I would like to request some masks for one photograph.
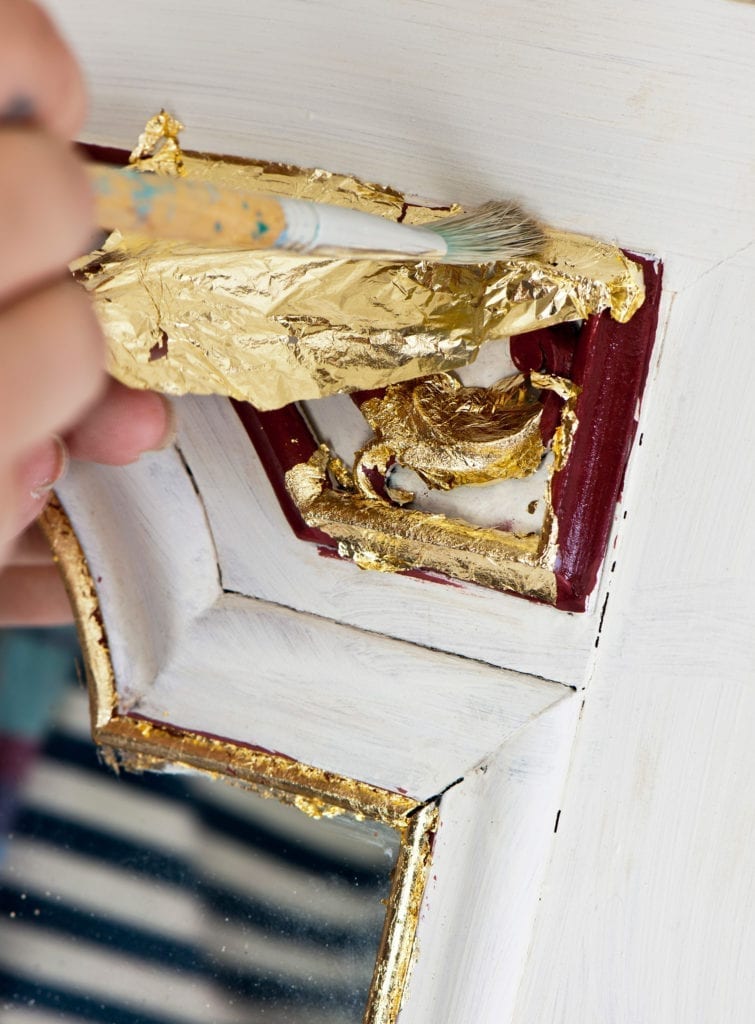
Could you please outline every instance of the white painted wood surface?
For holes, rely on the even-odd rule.
[[[121,470],[84,464],[73,464],[69,478],[59,491],[86,545],[105,620],[114,624],[107,631],[123,711],[133,707],[151,685],[162,664],[184,640],[188,623],[220,595],[215,552],[205,524],[202,506],[178,456],[172,451],[144,458],[136,465]],[[139,491],[140,502],[129,501],[129,491]]]
[[[570,692],[560,685],[373,634],[260,599],[225,593],[220,587],[212,537],[183,461],[172,450],[146,458],[123,472],[76,464],[59,494],[82,543],[98,592],[118,684],[121,708],[179,726],[245,742],[421,800],[430,799],[480,763],[491,751]]]
[[[584,681],[593,656],[598,624],[594,615],[573,615],[471,585],[449,586],[402,576],[360,571],[351,563],[320,556],[316,545],[300,542],[288,527],[270,483],[230,403],[225,399],[190,397],[177,402],[181,423],[180,447],[200,490],[216,548],[224,588],[433,648],[451,651],[469,658],[571,684]]]
[[[753,1020],[755,943],[755,597],[751,567],[754,552],[752,443],[755,438],[755,419],[751,402],[716,403],[715,426],[700,410],[715,395],[724,395],[732,366],[744,396],[755,386],[751,317],[745,314],[742,297],[752,295],[754,274],[737,258],[714,268],[703,281],[678,295],[665,345],[663,371],[654,385],[641,448],[626,498],[631,517],[600,640],[600,655],[579,730],[542,912],[538,921],[514,1021],[719,1022],[747,1022]],[[726,350],[716,369],[697,380],[698,368],[709,362],[711,344]]]
[[[753,364],[752,297],[755,268],[755,6],[718,0],[616,5],[580,0],[565,11],[541,0],[350,3],[187,1],[179,5],[134,0],[128,5],[50,0],[86,63],[94,95],[88,138],[129,146],[147,115],[162,103],[186,120],[189,146],[348,170],[434,199],[469,201],[512,190],[552,223],[606,237],[664,258],[667,284],[663,323],[642,415],[643,443],[633,452],[616,539],[616,572],[604,577],[597,609],[610,594],[596,651],[597,614],[580,619],[590,628],[563,626],[501,606],[504,640],[469,624],[481,605],[475,596],[455,607],[433,597],[422,625],[453,649],[461,620],[483,661],[538,674],[527,639],[539,636],[545,676],[588,687],[582,695],[568,696],[505,743],[486,777],[471,772],[441,803],[447,830],[435,853],[439,887],[428,892],[420,952],[400,1024],[492,1021],[635,1024],[750,1024],[755,1003],[753,665]],[[420,641],[398,622],[415,609],[407,581],[370,584],[375,600],[356,586],[350,609],[339,593],[347,576],[321,577],[304,557],[299,569],[261,572],[265,599],[350,622],[361,629],[366,649],[383,644],[377,632]],[[542,787],[514,822],[520,791],[505,774],[506,757],[529,738],[523,778]],[[271,523],[269,496],[259,484],[253,529],[263,550],[289,542]],[[540,738],[559,720],[551,769],[538,777]],[[225,432],[218,406],[203,405],[200,421]],[[553,836],[553,803],[565,778],[558,832]],[[301,603],[291,602],[293,573],[306,580]],[[586,699],[576,734],[567,709]],[[508,869],[516,852],[533,870]]]
[[[444,1021],[492,1024],[511,1020],[521,974],[527,955],[533,922],[540,909],[545,867],[550,851],[580,699],[572,693],[492,753],[456,787],[444,794],[431,872],[418,931],[419,958],[406,993],[400,1020],[415,1022]],[[532,1020],[549,1021],[549,1017],[540,1014]]]

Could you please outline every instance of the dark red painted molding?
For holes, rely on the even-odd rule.
[[[626,466],[637,428],[636,411],[644,389],[657,328],[661,289],[662,267],[632,253],[632,258],[643,266],[647,298],[640,310],[624,325],[617,324],[605,313],[588,321],[576,350],[571,378],[583,388],[577,404],[578,427],[569,458],[563,470],[554,476],[552,490],[554,508],[559,524],[559,561],[556,567],[558,608],[582,612],[595,585],[606,551],[616,506],[621,494]]]

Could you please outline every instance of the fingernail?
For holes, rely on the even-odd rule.
[[[67,447],[61,438],[56,435],[51,438],[52,443],[48,444],[26,463],[23,470],[23,476],[25,484],[32,499],[38,500],[48,495],[56,484],[62,479],[66,472],[70,461]]]
[[[20,95],[13,98],[0,112],[0,122],[7,124],[21,124],[32,121],[34,117],[34,102],[27,96]]]
[[[175,443],[177,436],[177,419],[174,404],[164,396],[160,394],[160,398],[166,410],[166,429],[161,442],[155,447],[154,451],[162,451],[170,447]]]

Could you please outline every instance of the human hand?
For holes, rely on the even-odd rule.
[[[96,230],[93,202],[85,172],[70,143],[83,125],[86,92],[77,63],[45,13],[29,0],[0,0],[0,624],[39,624],[67,621],[71,616],[60,579],[36,532],[24,533],[48,501],[52,486],[62,477],[69,456],[119,466],[134,461],[143,451],[163,447],[173,434],[169,404],[158,395],[129,390],[104,375],[104,343],[87,295],[67,272],[67,262],[90,249]]]

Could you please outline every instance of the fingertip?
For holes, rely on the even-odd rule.
[[[48,498],[53,488],[64,476],[67,471],[70,459],[67,447],[62,439],[55,435],[38,452],[35,458],[24,466],[23,484],[26,491],[36,500]]]
[[[66,442],[73,458],[110,465],[126,465],[134,462],[146,452],[162,450],[175,440],[175,419],[171,403],[163,396],[152,392],[132,390],[116,381],[111,381],[102,400],[95,406],[78,426],[66,436]]]
[[[126,443],[130,444],[131,449],[129,461],[134,462],[143,454],[160,451],[172,445],[176,436],[175,412],[172,403],[163,395],[147,391],[134,391],[119,385],[126,393],[123,400],[128,406],[131,416],[127,431],[123,434],[124,454],[127,454]]]
[[[174,445],[177,439],[178,425],[175,405],[170,399],[163,395],[157,395],[163,405],[165,412],[164,429],[158,444],[154,449],[156,451],[162,451]]]
[[[7,44],[0,72],[0,99],[13,104],[15,96],[21,96],[32,105],[32,118],[63,139],[70,140],[77,136],[85,121],[87,104],[86,87],[82,71],[70,45],[44,6],[34,0],[4,0],[0,7],[0,32]]]
[[[9,503],[12,509],[11,532],[14,536],[20,534],[43,510],[50,498],[54,487],[64,476],[68,468],[69,458],[66,446],[60,438],[54,436],[36,446],[21,459],[16,468],[13,495]]]

